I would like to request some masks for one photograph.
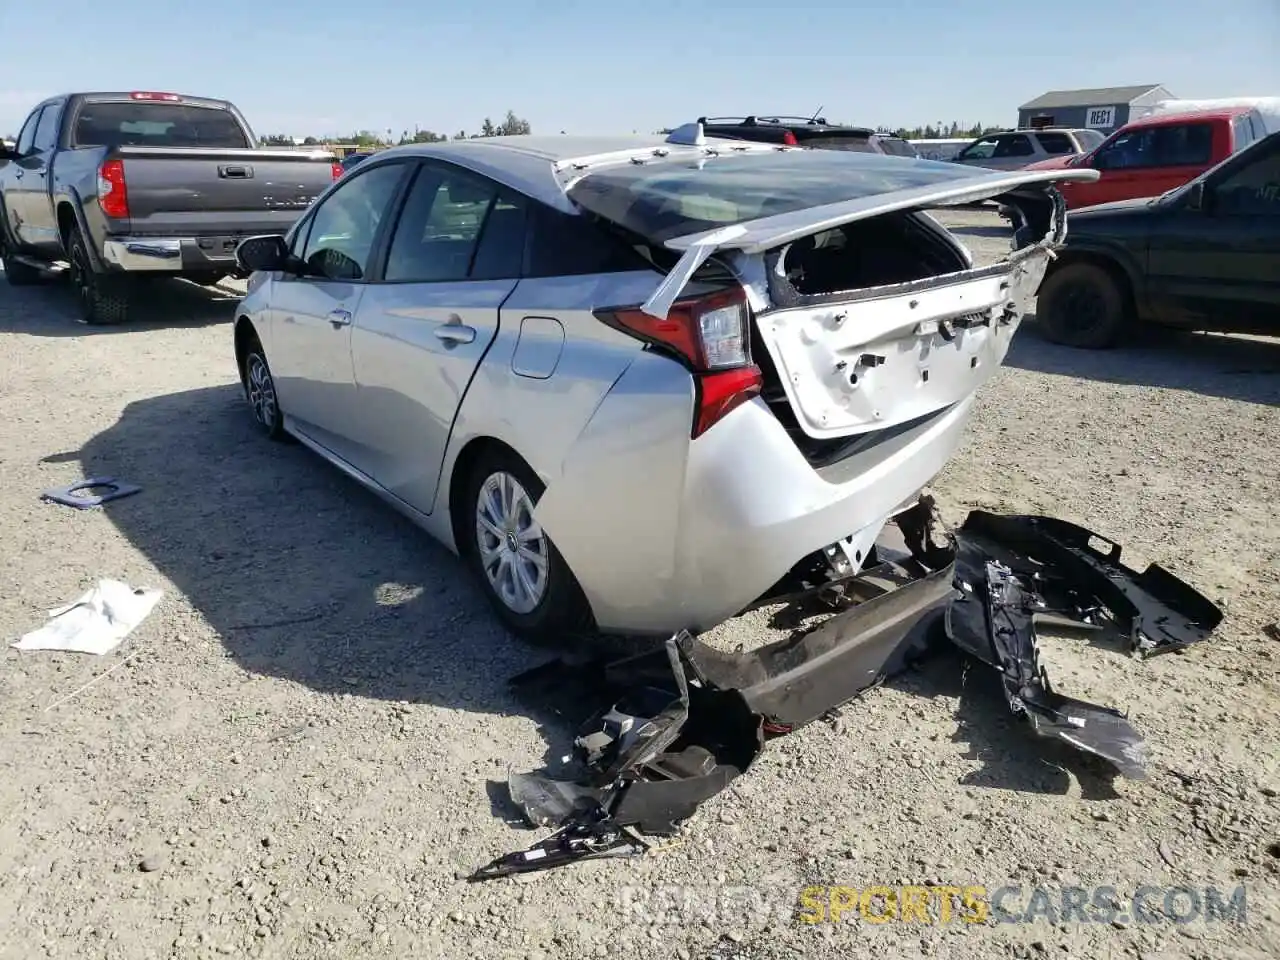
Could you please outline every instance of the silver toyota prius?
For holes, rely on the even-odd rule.
[[[931,161],[710,139],[694,123],[663,138],[512,137],[407,146],[377,153],[327,190],[284,237],[251,237],[239,246],[240,267],[251,276],[233,328],[236,360],[252,415],[269,438],[294,437],[393,505],[469,562],[505,625],[528,637],[592,631],[648,635],[705,630],[749,607],[802,561],[835,557],[856,571],[887,522],[912,505],[956,449],[976,391],[999,365],[1067,222],[1054,181],[1096,179],[1095,170],[993,172]],[[975,267],[967,250],[925,211],[987,198],[1012,210],[1016,229],[1008,257],[994,266]]]

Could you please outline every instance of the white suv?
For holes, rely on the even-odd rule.
[[[1054,129],[1020,130],[989,134],[972,141],[953,158],[952,162],[999,170],[1015,170],[1040,161],[1056,157],[1087,153],[1102,143],[1105,138],[1099,131],[1085,129]]]

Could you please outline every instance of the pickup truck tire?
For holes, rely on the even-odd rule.
[[[124,323],[128,320],[129,306],[130,281],[128,277],[108,275],[94,271],[84,239],[78,228],[73,227],[70,233],[68,248],[71,283],[78,299],[80,319],[88,325],[115,325]]]
[[[1038,293],[1037,322],[1045,338],[1054,343],[1083,349],[1104,349],[1116,345],[1128,326],[1128,308],[1124,291],[1112,274],[1097,264],[1080,262],[1068,264],[1050,273],[1043,282]]]
[[[27,263],[15,259],[4,232],[4,228],[0,225],[0,264],[3,268],[6,280],[10,286],[30,286],[41,282],[42,276],[39,270]]]

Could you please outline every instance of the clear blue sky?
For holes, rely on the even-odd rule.
[[[8,0],[0,5],[0,134],[13,134],[34,102],[51,93],[82,89],[151,89],[231,98],[259,133],[329,134],[419,127],[452,133],[513,109],[539,132],[597,133],[652,130],[707,115],[752,112],[808,113],[820,107],[831,120],[893,126],[955,121],[1013,124],[1017,105],[1051,89],[1163,83],[1178,97],[1280,96],[1280,0],[844,0],[744,0],[718,4],[701,0],[495,1],[431,5],[393,0],[227,0],[167,2],[104,0]]]

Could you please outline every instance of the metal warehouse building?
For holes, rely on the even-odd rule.
[[[1149,108],[1159,101],[1174,98],[1162,84],[1147,84],[1130,86],[1062,91],[1052,91],[1022,105],[1019,109],[1018,127],[1023,129],[1046,127],[1085,128],[1095,129],[1106,135],[1123,126],[1130,120],[1146,114]]]

